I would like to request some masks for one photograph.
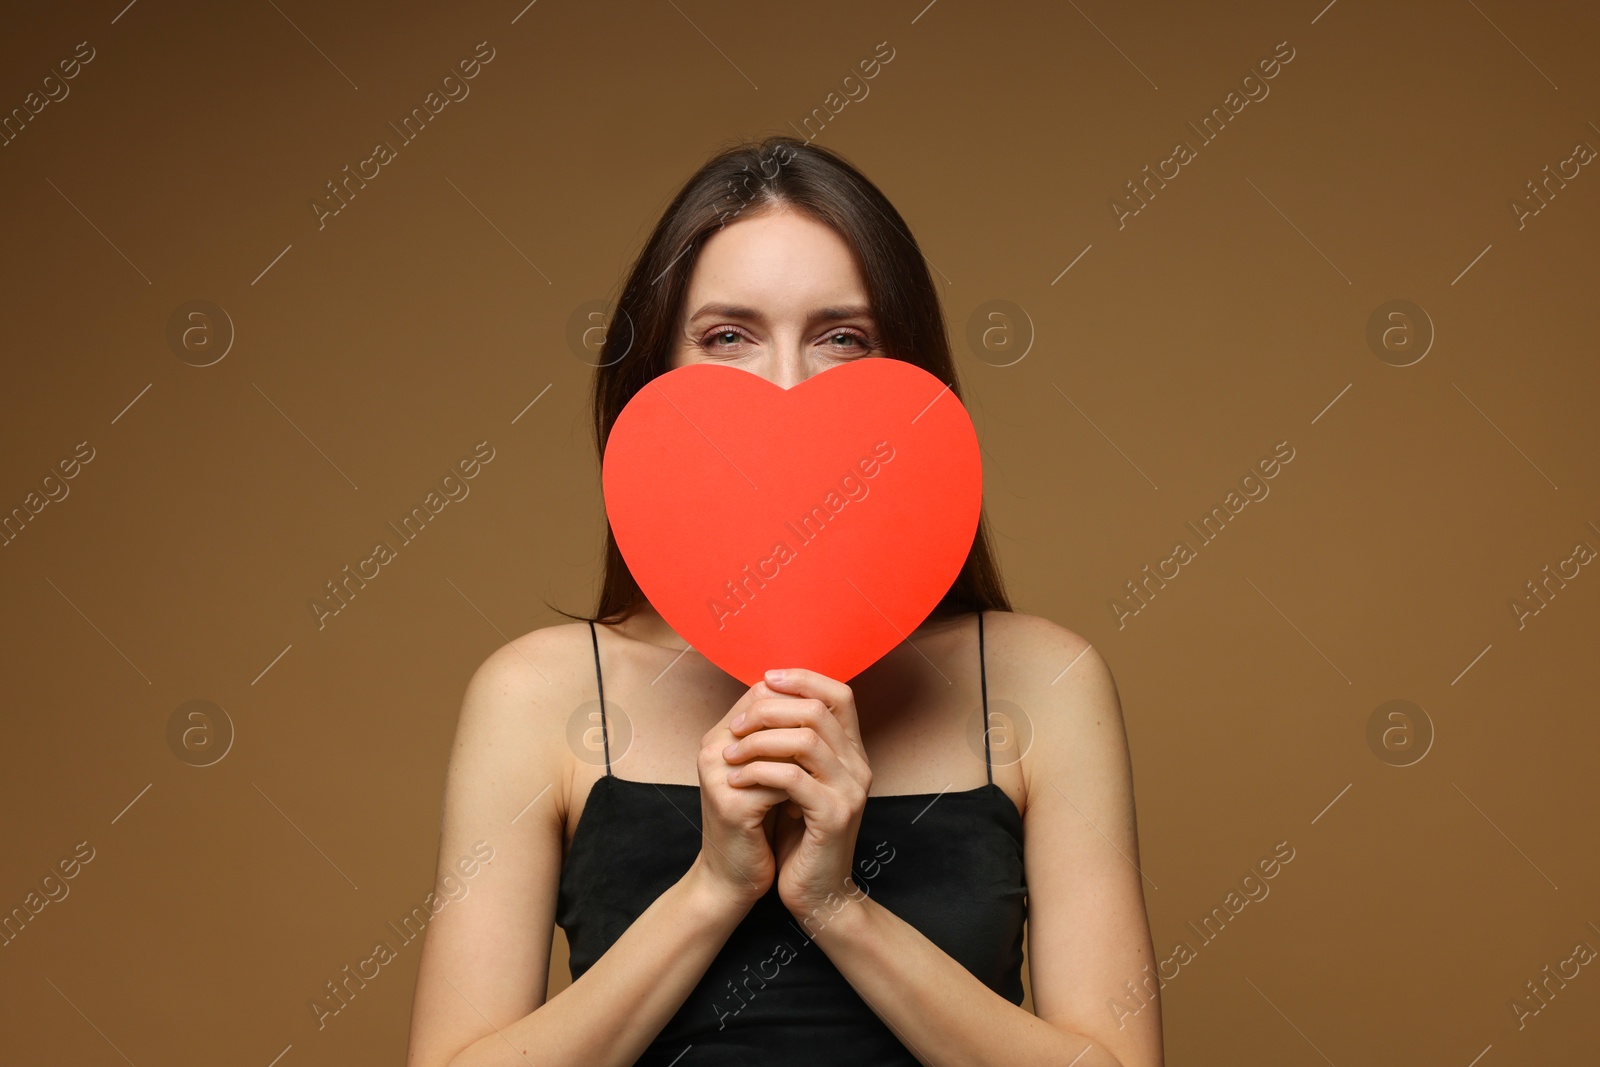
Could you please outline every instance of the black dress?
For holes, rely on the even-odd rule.
[[[1027,911],[1022,818],[1010,796],[994,782],[984,734],[989,783],[968,791],[868,796],[859,828],[852,879],[872,899],[911,925],[1002,997],[1020,1006],[1023,926]],[[782,902],[775,882],[739,923],[686,1000],[635,1063],[683,1066],[808,1064],[912,1065],[917,1060],[868,1006]],[[611,773],[597,638],[592,624],[607,770],[592,786],[561,872],[556,919],[569,941],[571,974],[575,982],[662,893],[685,874],[702,848],[699,785],[629,781]],[[977,625],[984,722],[989,722],[980,611]]]

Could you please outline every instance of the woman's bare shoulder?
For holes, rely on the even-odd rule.
[[[473,780],[503,796],[497,804],[511,804],[511,814],[552,785],[553,802],[539,819],[519,817],[519,829],[544,820],[552,833],[558,835],[567,815],[573,771],[573,726],[581,730],[589,724],[588,713],[596,708],[597,694],[594,651],[587,622],[575,621],[540,627],[504,643],[485,656],[467,682],[460,708],[451,757],[451,776],[460,790]]]
[[[993,649],[999,668],[1007,672],[1012,688],[1033,688],[1040,679],[1048,686],[1056,677],[1056,673],[1068,668],[1076,670],[1092,657],[1095,668],[1104,668],[1104,662],[1089,641],[1074,631],[1048,618],[1018,612],[987,610],[983,614],[986,645]]]
[[[566,778],[568,725],[582,715],[582,704],[597,700],[593,650],[588,625],[582,621],[541,627],[502,644],[484,658],[466,684],[457,731],[456,745],[500,750],[519,765],[519,772],[549,780]]]
[[[1037,788],[1035,774],[1062,775],[1068,780],[1126,770],[1129,759],[1124,720],[1116,684],[1105,658],[1093,644],[1073,630],[1046,618],[1010,612],[985,612],[985,633],[994,632],[995,655],[989,667],[990,695],[1010,703],[1009,714],[1024,721],[1019,725],[1029,744],[1021,759],[1031,798]]]
[[[1076,632],[1048,618],[1020,613],[995,611],[984,613],[986,643],[992,643],[992,655],[987,657],[991,692],[1027,710],[1037,729],[1048,729],[1054,722],[1066,725],[1111,718],[1121,730],[1121,707],[1109,664],[1096,646]]]
[[[593,648],[588,623],[577,621],[541,627],[506,642],[494,650],[480,663],[471,680],[470,686],[500,691],[514,690],[537,695],[544,701],[552,697],[565,697],[579,692],[586,678],[592,690],[595,679]]]

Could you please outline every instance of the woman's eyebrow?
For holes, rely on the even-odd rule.
[[[708,303],[701,306],[691,317],[689,321],[694,322],[706,317],[745,319],[764,323],[766,317],[757,309],[745,306],[721,303]],[[868,306],[851,305],[823,307],[812,312],[808,321],[838,321],[853,318],[871,318],[871,310]]]

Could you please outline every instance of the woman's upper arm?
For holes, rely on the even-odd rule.
[[[576,683],[569,649],[572,627],[556,626],[533,632],[497,650],[477,669],[466,687],[448,765],[432,913],[422,945],[410,1033],[409,1067],[440,1067],[476,1040],[532,1012],[545,1001],[563,838],[565,761],[560,742]]]
[[[1160,1007],[1156,998],[1155,962],[1144,898],[1136,826],[1131,762],[1118,694],[1110,670],[1098,651],[1080,636],[1047,620],[1018,616],[1012,659],[1013,701],[1028,714],[1034,738],[1023,767],[1028,780],[1024,856],[1029,895],[1028,939],[1030,984],[1036,1015],[1045,1020],[1093,1039],[1131,1067],[1160,1064],[1162,1053]]]

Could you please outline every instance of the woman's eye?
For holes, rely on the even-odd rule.
[[[827,347],[845,348],[849,345],[859,345],[864,349],[871,348],[870,342],[865,337],[850,331],[839,331],[829,336]],[[841,345],[837,343],[841,338],[848,344]]]
[[[702,340],[701,345],[706,348],[727,347],[726,345],[718,343],[721,338],[731,338],[733,343],[742,339],[742,334],[732,329],[725,329],[716,331],[708,335]]]
[[[823,347],[833,348],[841,352],[870,351],[873,346],[872,340],[864,335],[851,330],[838,330],[825,338]],[[705,335],[699,342],[701,348],[707,350],[724,349],[735,346],[749,339],[740,331],[732,327],[713,331]]]

